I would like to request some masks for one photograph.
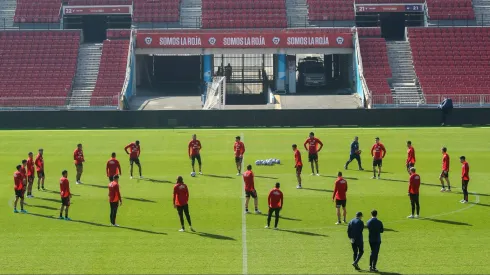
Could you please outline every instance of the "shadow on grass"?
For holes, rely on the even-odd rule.
[[[203,174],[203,176],[208,177],[216,178],[227,179],[234,179],[234,177],[228,176],[219,175],[211,174]]]
[[[489,197],[490,197],[490,196],[489,194],[475,193],[470,192],[470,195],[480,196]],[[462,195],[464,193],[460,192],[453,192],[453,193]]]
[[[364,170],[360,170],[360,172],[366,172],[373,173],[373,170],[366,169]],[[383,169],[382,174],[382,175],[385,174],[393,174],[392,172],[384,171]]]
[[[51,210],[56,211],[54,210],[59,210],[59,208],[52,207],[48,206],[39,205],[25,204],[26,206],[31,207],[44,209]],[[61,202],[60,203],[61,205]]]
[[[234,238],[222,235],[216,234],[207,233],[203,232],[189,232],[192,234],[207,238],[215,239],[218,240],[235,241],[237,240]]]
[[[151,203],[157,203],[156,201],[140,198],[125,197],[123,198],[128,200],[142,202]]]
[[[386,178],[382,178],[379,180],[388,181],[394,182],[407,183],[408,185],[408,178],[407,176],[407,180],[392,179]],[[426,183],[421,183],[421,185],[428,186],[441,187],[441,185],[440,184]]]
[[[279,231],[286,232],[296,234],[308,236],[317,237],[328,237],[327,235],[315,233],[311,232],[295,230],[279,229],[277,230]]]
[[[321,177],[336,179],[338,178],[337,176],[321,175]],[[344,179],[349,180],[358,180],[358,178],[354,177],[343,177]]]
[[[107,189],[109,187],[107,186],[89,184],[80,184],[83,186],[87,186],[97,188],[103,189]]]
[[[154,183],[169,183],[173,184],[174,182],[167,180],[162,180],[150,178],[145,178],[141,179],[137,179],[139,182],[139,180],[146,181]]]
[[[490,207],[490,205],[489,204],[477,203],[471,203],[476,205],[479,206]]]
[[[277,177],[273,177],[265,176],[259,176],[255,175],[255,178],[271,179],[272,179],[276,180],[280,178]]]
[[[446,220],[437,219],[431,218],[426,218],[422,220],[426,220],[434,222],[448,224],[452,225],[467,226],[472,226],[472,225],[467,223],[454,221]]]
[[[60,193],[60,192],[49,190],[43,191],[46,193],[50,193],[59,195]],[[72,196],[79,197],[80,195],[75,194],[71,193]]]
[[[333,193],[333,190],[324,189],[310,188],[308,188],[304,187],[300,189],[304,190],[315,191],[322,192],[326,192]]]
[[[61,204],[61,198],[59,199],[48,198],[38,197],[34,197],[35,200],[39,199],[40,200],[52,202],[56,203]]]
[[[358,270],[359,273],[368,273],[372,274],[389,275],[403,275],[400,273],[388,272],[380,271],[376,272],[372,272],[368,270]]]
[[[280,216],[280,219],[292,221],[303,221],[300,219],[292,218]],[[269,215],[267,214],[263,213],[261,214],[260,215],[260,216],[264,216],[266,217]],[[272,218],[274,219],[274,214]]]
[[[393,232],[397,233],[400,231],[394,230],[396,229],[386,228],[385,226],[384,231],[387,232]]]

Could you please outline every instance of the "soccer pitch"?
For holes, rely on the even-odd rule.
[[[191,273],[220,274],[353,274],[358,273],[352,266],[352,252],[345,225],[335,225],[336,217],[332,195],[333,185],[338,171],[343,171],[349,185],[347,196],[348,220],[352,219],[357,211],[363,211],[365,223],[372,209],[377,209],[385,227],[377,269],[386,274],[489,274],[490,268],[488,264],[490,188],[487,169],[490,144],[488,128],[458,128],[316,129],[298,128],[294,129],[172,130],[104,130],[0,131],[0,173],[2,178],[0,228],[1,273],[45,274],[49,273],[146,274],[156,273],[175,274]],[[244,164],[254,164],[255,160],[273,158],[281,159],[281,166],[254,166],[260,210],[267,212],[267,193],[279,181],[285,198],[278,231],[264,229],[267,216],[243,213],[242,178],[236,176],[233,152],[234,138],[237,134],[243,136],[246,149]],[[47,192],[33,191],[35,198],[26,199],[28,214],[13,214],[13,175],[16,165],[26,158],[29,151],[35,152],[42,146],[44,153]],[[105,165],[111,153],[115,151],[123,169],[120,181],[123,204],[119,209],[117,221],[121,228],[109,227],[109,206]],[[407,220],[410,210],[405,165],[407,140],[411,140],[416,151],[417,161],[416,166],[422,180],[420,200],[422,220]],[[177,212],[172,206],[173,183],[181,174],[190,191],[190,212],[196,233],[189,232],[181,233]],[[71,221],[56,220],[59,213],[59,179],[64,168],[68,170],[73,197],[70,212]],[[319,156],[320,176],[312,176],[303,143],[311,130],[326,144]],[[141,161],[145,180],[129,179],[129,162],[123,147],[138,139],[141,143]],[[372,180],[370,149],[377,135],[387,148],[382,180]],[[195,132],[202,143],[203,174],[192,178],[186,146]],[[441,146],[447,146],[451,161],[452,193],[441,193],[438,177],[441,170]],[[349,155],[349,146],[354,136],[359,136],[365,171],[358,171],[355,160],[345,172],[343,167]],[[462,205],[460,155],[465,155],[470,166],[470,203]],[[83,143],[85,158],[83,185],[76,185],[73,152],[77,143]],[[301,149],[304,165],[302,190],[296,190],[293,152],[291,146],[295,142]],[[364,272],[368,270],[369,253],[368,232],[364,230],[365,253],[360,265]]]

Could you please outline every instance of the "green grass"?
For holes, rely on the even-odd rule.
[[[345,163],[353,136],[359,135],[365,168],[371,170],[368,152],[375,136],[380,136],[387,149],[382,180],[370,180],[371,173],[349,170],[344,174],[349,180],[348,204],[349,220],[359,210],[366,215],[374,208],[378,209],[380,218],[389,230],[384,233],[378,269],[385,272],[407,274],[463,274],[490,273],[487,259],[489,239],[488,218],[490,202],[487,167],[490,144],[488,128],[409,128],[403,129],[314,129],[317,136],[325,142],[325,149],[320,155],[320,177],[310,176],[308,164],[304,169],[304,190],[296,190],[291,143],[302,144],[310,129],[196,130],[4,131],[0,132],[0,170],[1,180],[0,201],[4,202],[0,210],[0,273],[99,273],[123,274],[174,273],[239,274],[243,272],[244,260],[242,213],[242,181],[235,173],[232,150],[235,135],[243,134],[247,150],[244,162],[251,163],[258,159],[279,158],[283,165],[271,167],[254,166],[260,209],[267,211],[266,195],[276,181],[282,182],[285,203],[280,224],[281,231],[264,230],[266,217],[259,215],[246,215],[246,266],[249,274],[277,274],[308,273],[337,274],[354,273],[350,245],[344,225],[336,226],[335,210],[331,199],[334,177]],[[28,151],[36,151],[40,147],[45,148],[46,185],[50,192],[34,192],[36,198],[27,200],[29,215],[12,214],[13,186],[12,175],[16,166]],[[120,182],[124,203],[118,213],[118,223],[125,228],[108,227],[109,219],[105,170],[105,163],[114,150],[123,166],[123,174]],[[421,220],[406,220],[410,211],[404,163],[406,152],[405,142],[412,139],[417,155],[417,167],[424,184],[421,188],[421,216],[430,218]],[[190,209],[196,234],[178,232],[179,222],[171,201],[173,183],[178,175],[183,175],[190,190]],[[59,211],[58,181],[62,169],[69,169],[73,197],[70,212],[73,222],[55,220]],[[144,176],[155,181],[129,180],[128,161],[122,147],[138,138],[142,146],[141,158]],[[186,154],[186,147],[192,133],[197,133],[203,145],[204,176],[189,177],[190,163]],[[440,193],[438,179],[441,167],[440,147],[446,145],[452,158],[451,175],[453,194]],[[458,156],[465,154],[471,166],[470,191],[481,195],[470,195],[471,204],[460,205],[460,167]],[[83,142],[86,161],[82,185],[74,185],[75,171],[71,154],[79,142]],[[368,267],[369,246],[366,241],[366,253],[360,264],[362,268]],[[303,160],[307,157],[302,149]]]

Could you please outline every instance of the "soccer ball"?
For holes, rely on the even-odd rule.
[[[190,176],[191,174],[191,177],[195,177],[196,175],[196,173],[195,172],[191,172]]]
[[[276,162],[276,164],[280,164],[281,163],[279,159],[277,159]]]
[[[261,165],[262,164],[260,160],[257,160],[255,163],[255,165]]]

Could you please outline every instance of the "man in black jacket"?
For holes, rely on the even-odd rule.
[[[361,212],[357,212],[356,217],[349,222],[348,227],[347,233],[352,245],[354,262],[352,264],[356,270],[361,270],[358,264],[364,252],[363,245],[363,234],[364,224],[362,220],[363,215]]]
[[[376,268],[377,261],[381,243],[381,235],[384,231],[383,224],[380,220],[377,219],[377,214],[378,214],[377,210],[371,211],[372,217],[367,223],[367,227],[369,231],[369,241],[371,249],[370,262],[370,271],[375,272],[379,272]]]
[[[442,113],[442,118],[441,125],[445,127],[447,115],[451,113],[453,108],[453,104],[452,99],[448,98],[444,98],[444,99],[440,105],[439,108],[441,109]]]

